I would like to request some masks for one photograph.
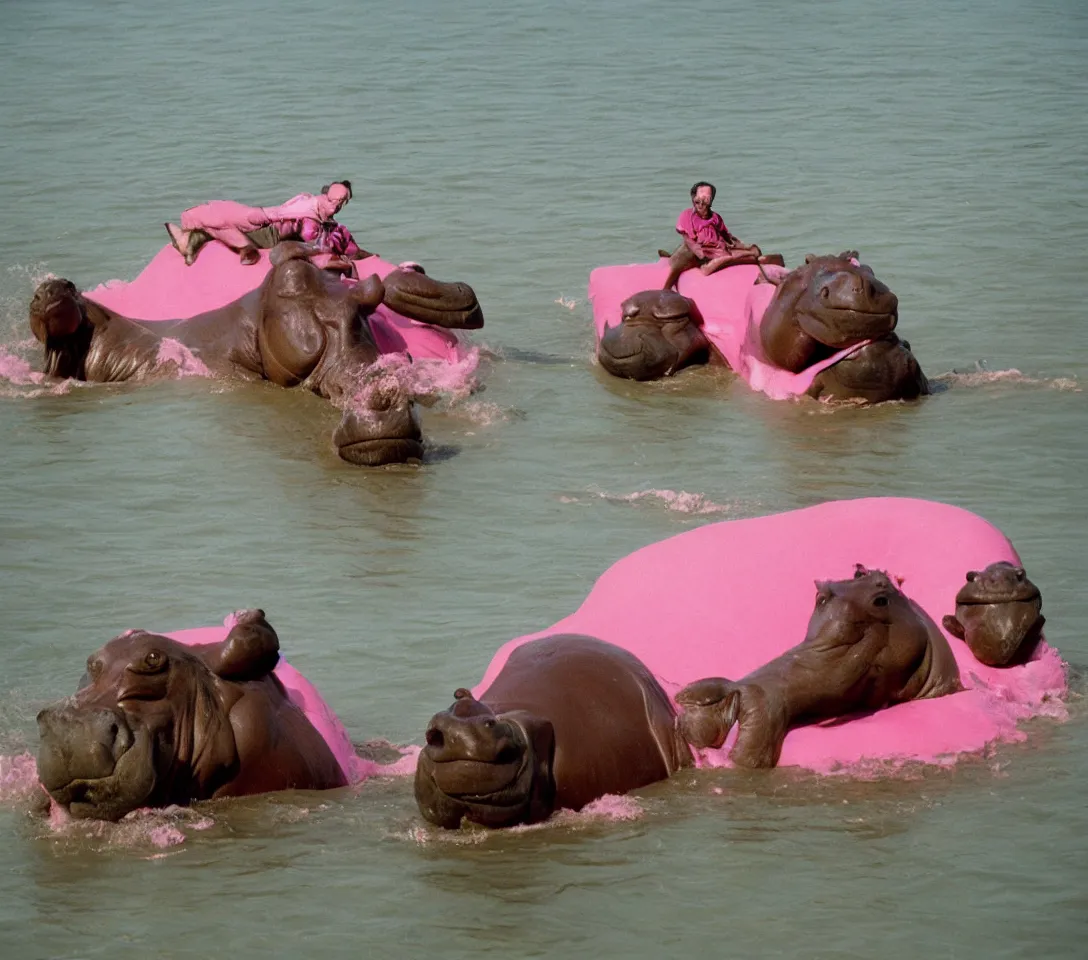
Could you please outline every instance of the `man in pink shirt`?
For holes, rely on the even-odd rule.
[[[698,266],[704,275],[709,275],[727,266],[737,264],[772,263],[782,266],[785,260],[778,254],[763,256],[759,245],[745,245],[729,231],[719,214],[712,211],[711,206],[716,194],[716,188],[708,182],[700,181],[691,188],[692,207],[682,212],[677,221],[676,228],[684,243],[670,256],[662,250],[662,256],[669,256],[671,269],[662,289],[673,289],[681,273],[685,270]]]
[[[252,264],[258,261],[257,249],[268,249],[283,240],[299,240],[312,243],[323,252],[337,254],[354,260],[369,255],[360,249],[346,229],[332,218],[352,197],[350,180],[325,185],[320,194],[300,194],[276,207],[254,207],[228,200],[213,201],[186,210],[181,214],[181,227],[169,222],[165,224],[172,244],[191,266],[202,246],[213,238],[239,253],[242,264]]]

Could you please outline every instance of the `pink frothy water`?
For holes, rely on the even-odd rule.
[[[857,563],[902,579],[901,589],[940,624],[942,616],[955,611],[955,598],[968,570],[979,570],[996,561],[1021,562],[1007,538],[986,520],[955,506],[915,499],[871,498],[836,502],[770,516],[713,523],[645,547],[609,567],[577,611],[543,631],[513,640],[499,649],[474,692],[478,697],[491,684],[514,648],[534,638],[562,632],[590,634],[629,650],[643,660],[671,695],[694,680],[715,675],[737,680],[803,640],[815,597],[814,581],[850,579]],[[912,762],[947,765],[963,754],[980,752],[993,742],[1024,740],[1019,722],[1033,716],[1065,717],[1066,671],[1058,652],[1041,642],[1030,663],[1010,668],[990,668],[976,661],[965,643],[948,635],[966,690],[952,696],[903,704],[846,722],[797,728],[787,736],[779,764],[824,772],[842,771],[863,774]],[[727,765],[728,742],[722,749],[701,752],[702,765]]]
[[[863,346],[866,341],[842,350],[796,374],[781,369],[767,362],[759,335],[760,324],[777,287],[771,284],[756,284],[761,272],[756,265],[737,265],[706,276],[698,270],[688,270],[681,274],[677,287],[679,293],[695,301],[703,320],[702,328],[707,338],[732,369],[752,387],[775,399],[783,399],[804,394],[810,387],[817,374]],[[592,304],[597,341],[607,329],[620,323],[622,302],[639,291],[661,289],[669,271],[668,260],[661,259],[656,263],[598,267],[590,273],[588,294]],[[781,268],[764,267],[769,274],[781,272]]]

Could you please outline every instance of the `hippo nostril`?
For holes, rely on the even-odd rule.
[[[444,747],[444,736],[442,732],[436,728],[432,727],[426,731],[426,742],[428,746],[439,748]]]
[[[487,718],[483,721],[483,725],[485,729],[491,729],[495,727],[495,720],[492,718]]]

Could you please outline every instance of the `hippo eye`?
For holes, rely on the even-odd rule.
[[[977,571],[969,571],[966,575],[967,582],[973,582],[977,579],[979,575]]]
[[[135,672],[145,674],[155,674],[163,671],[166,667],[168,663],[168,659],[164,653],[158,650],[151,650],[139,661],[130,666]]]
[[[889,604],[889,599],[886,595],[880,594],[875,597],[872,604],[877,607],[887,607]]]
[[[820,290],[820,295],[821,299],[825,300],[829,299],[830,295],[830,291],[827,286],[823,286]]]

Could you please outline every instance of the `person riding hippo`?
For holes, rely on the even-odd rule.
[[[185,210],[181,217],[181,226],[168,222],[164,224],[172,244],[184,258],[187,265],[192,265],[202,247],[212,240],[217,240],[239,254],[242,263],[248,265],[259,261],[258,249],[270,249],[281,241],[292,240],[310,244],[322,252],[354,260],[372,255],[357,245],[347,228],[335,221],[334,217],[352,197],[351,181],[341,180],[324,186],[319,194],[299,194],[279,206],[269,207],[251,206],[228,200],[211,201]]]
[[[661,250],[661,255],[669,257],[670,271],[663,286],[665,290],[674,289],[681,273],[697,266],[705,276],[731,265],[761,263],[785,266],[781,255],[775,254],[764,256],[758,245],[743,243],[729,231],[720,215],[711,209],[717,189],[707,181],[700,181],[691,187],[692,206],[679,215],[675,229],[682,239],[681,245],[671,255]]]

